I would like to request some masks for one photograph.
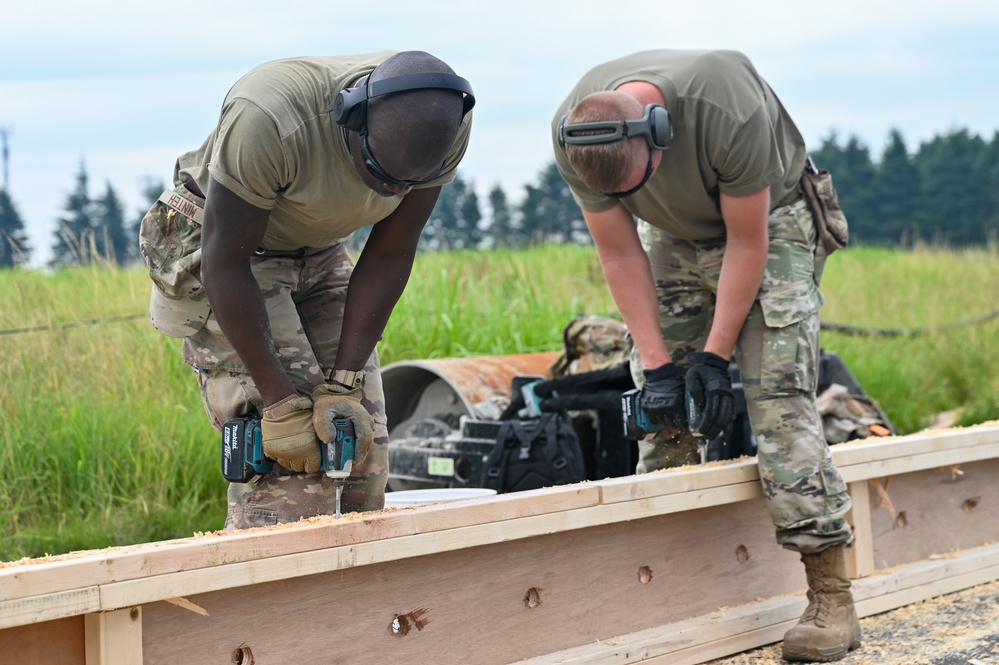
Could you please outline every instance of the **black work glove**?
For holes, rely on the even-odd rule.
[[[693,352],[688,355],[691,366],[686,375],[687,388],[699,413],[699,417],[694,425],[695,432],[711,441],[727,430],[734,420],[735,412],[733,395],[728,361],[713,353],[707,352]]]
[[[686,423],[685,404],[685,390],[683,373],[674,363],[670,362],[651,370],[642,370],[645,380],[641,393],[641,406],[651,422],[665,426],[684,427]]]

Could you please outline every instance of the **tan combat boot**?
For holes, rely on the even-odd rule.
[[[845,545],[837,545],[815,554],[802,554],[801,559],[805,565],[809,589],[807,593],[809,604],[796,626],[785,634],[783,645],[783,658],[790,661],[823,662],[839,660],[861,645],[861,630],[850,590],[850,581],[846,574]]]

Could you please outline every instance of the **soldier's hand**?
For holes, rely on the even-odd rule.
[[[313,416],[313,425],[320,439],[331,444],[338,435],[332,421],[337,418],[345,418],[352,421],[355,432],[355,447],[354,464],[358,465],[364,460],[373,442],[374,419],[361,403],[363,392],[361,388],[350,388],[334,382],[321,384],[312,391],[312,398],[314,403]]]
[[[648,416],[651,422],[667,426],[678,427],[684,427],[686,422],[685,408],[685,391],[684,376],[681,370],[673,363],[669,362],[655,369],[642,371],[645,378],[641,393],[641,406]]]
[[[309,398],[298,394],[293,394],[264,409],[261,425],[263,441],[263,449],[265,456],[276,461],[281,465],[293,471],[313,473],[319,470],[321,463],[321,453],[313,422],[313,403]]]
[[[735,418],[734,398],[729,371],[729,362],[714,353],[706,352],[695,352],[688,355],[691,365],[686,375],[687,388],[700,413],[700,417],[695,426],[697,431],[708,440],[713,440],[729,428]]]

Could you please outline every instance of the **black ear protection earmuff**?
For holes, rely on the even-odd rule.
[[[421,73],[396,76],[361,86],[347,88],[338,93],[333,106],[334,120],[340,125],[351,131],[358,131],[365,125],[368,100],[373,97],[410,90],[429,89],[439,89],[452,90],[463,93],[463,116],[474,106],[475,101],[470,83],[465,79],[455,75],[443,73]]]
[[[615,142],[629,137],[644,136],[651,149],[666,150],[673,134],[669,113],[663,105],[650,104],[646,106],[644,116],[640,120],[618,121],[600,121],[570,124],[566,124],[567,114],[561,118],[557,127],[557,141],[563,149],[567,144],[580,145],[589,145]]]

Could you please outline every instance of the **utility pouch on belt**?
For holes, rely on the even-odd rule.
[[[828,255],[839,249],[847,248],[849,236],[847,220],[839,205],[838,198],[829,170],[817,168],[809,155],[806,167],[801,179],[802,190],[815,223],[819,239]]]

